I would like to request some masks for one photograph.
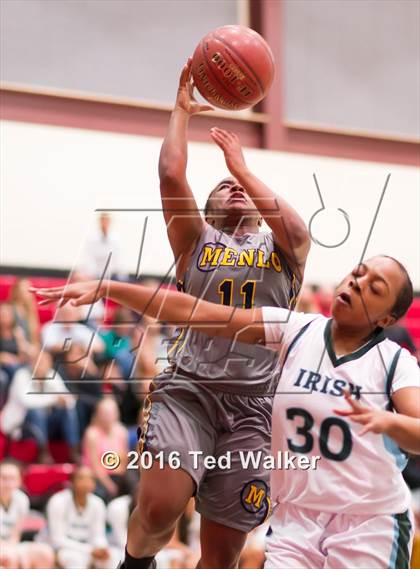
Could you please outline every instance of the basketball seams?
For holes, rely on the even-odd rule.
[[[275,71],[275,65],[272,53],[268,45],[262,37],[256,32],[243,26],[225,26],[211,31],[199,42],[193,55],[193,75],[198,89],[203,96],[217,107],[233,110],[238,110],[255,105],[264,98],[271,85]],[[237,36],[229,31],[230,28],[237,30]]]
[[[214,38],[221,42],[227,50],[231,51],[237,58],[242,65],[250,72],[253,77],[254,81],[258,86],[260,90],[262,96],[265,92],[265,91],[256,73],[244,59],[241,56],[234,47],[227,43],[223,38],[219,36],[214,32],[212,34]],[[270,56],[270,60],[272,63],[272,59]]]
[[[241,100],[244,104],[248,104],[249,102],[239,95],[241,94],[235,92],[233,96],[229,91],[228,91],[224,83],[220,81],[220,80],[214,72],[210,65],[208,61],[207,54],[204,48],[204,39],[200,43],[202,51],[203,59],[208,74],[211,78],[217,85],[217,86],[222,88],[224,92],[228,95],[233,104],[235,98]]]

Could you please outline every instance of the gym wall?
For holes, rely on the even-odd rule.
[[[79,263],[88,237],[97,223],[95,208],[138,211],[119,211],[114,214],[114,229],[120,243],[124,269],[135,274],[146,216],[148,218],[140,270],[141,274],[165,275],[173,263],[160,208],[159,183],[157,169],[161,139],[3,121],[1,125],[1,183],[3,190],[1,229],[1,258],[4,265],[69,269]],[[313,235],[320,244],[313,243],[306,272],[306,281],[321,284],[334,283],[350,268],[360,260],[387,175],[391,176],[364,258],[377,253],[385,253],[395,256],[408,266],[416,289],[420,290],[419,255],[420,172],[415,167],[354,161],[246,148],[246,158],[253,171],[294,206],[308,223],[321,204],[313,178],[316,173],[325,209],[313,219]],[[227,172],[223,157],[219,149],[210,143],[190,143],[188,177],[200,207],[204,206],[208,192]],[[336,208],[346,211],[350,224],[350,235],[340,247],[327,247],[341,242],[346,236],[347,227],[343,215]]]

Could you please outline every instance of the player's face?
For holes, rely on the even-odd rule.
[[[221,181],[212,193],[210,200],[210,207],[213,212],[237,213],[252,211],[258,216],[255,205],[244,189],[235,178],[230,177]]]
[[[384,257],[375,257],[356,266],[353,270],[340,284],[336,289],[332,307],[332,313],[337,322],[351,326],[376,328],[377,326],[386,327],[393,324],[395,319],[391,314],[397,297],[403,283],[404,278],[397,264],[391,259]]]

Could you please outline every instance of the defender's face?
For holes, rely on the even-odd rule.
[[[398,266],[393,260],[385,257],[375,257],[358,265],[353,270],[338,286],[335,292],[332,308],[333,317],[341,324],[364,327],[370,325],[373,329],[377,326],[386,327],[392,324],[395,320],[391,313],[404,279]]]
[[[239,184],[237,180],[233,178],[226,178],[220,182],[213,192],[210,201],[210,211],[217,213],[232,213],[239,212],[237,213],[252,211],[257,214],[255,205],[243,187]]]

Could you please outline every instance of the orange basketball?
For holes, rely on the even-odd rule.
[[[193,55],[192,66],[192,74],[194,82],[201,95],[213,106],[227,110],[241,110],[255,105],[265,97],[271,85],[274,75],[274,58],[271,50],[267,43],[258,33],[251,29],[240,25],[227,25],[216,29],[207,34],[199,43]]]

